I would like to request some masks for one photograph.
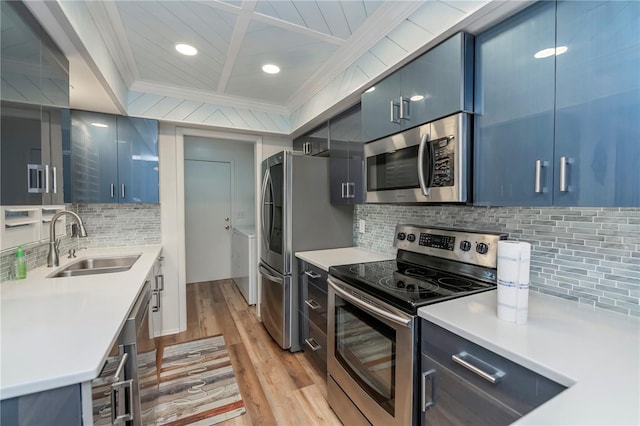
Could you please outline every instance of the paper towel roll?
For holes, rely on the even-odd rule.
[[[525,324],[528,316],[528,298],[529,286],[531,245],[529,243],[503,240],[498,242],[497,281],[497,315],[501,319],[519,324]]]

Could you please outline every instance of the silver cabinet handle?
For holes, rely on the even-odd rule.
[[[546,161],[536,160],[535,165],[535,177],[534,192],[537,193],[541,193],[545,192],[545,188],[542,185],[542,168],[548,166],[548,163]]]
[[[115,194],[115,186],[112,182],[112,184],[110,184],[110,197],[113,198],[114,198]]]
[[[308,299],[303,302],[313,310],[318,310],[321,306],[319,303],[312,299]]]
[[[56,194],[57,194],[57,170],[55,166],[52,167],[53,173],[53,193]]]
[[[49,193],[50,192],[49,187],[50,189],[50,180],[49,169],[49,165],[45,165],[45,193]]]
[[[347,189],[347,198],[355,198],[355,183],[353,182],[348,182],[346,183]],[[351,191],[348,189],[352,188],[353,190]]]
[[[125,184],[123,184],[125,183],[121,184],[121,196],[123,200],[125,197]]]
[[[471,371],[493,384],[499,383],[505,375],[503,371],[491,366],[464,351],[456,355],[452,355],[452,360],[455,362]],[[478,366],[473,364],[481,364],[481,366],[494,370],[491,374],[483,370]]]
[[[312,351],[316,351],[320,349],[321,349],[321,345],[320,345],[312,338],[307,338],[309,339],[305,339],[305,343],[309,346]]]
[[[341,198],[346,198],[346,183],[342,182],[341,185]]]
[[[306,271],[305,269],[304,274],[313,279],[316,279],[321,277],[321,275],[317,273],[315,273],[311,271]]]
[[[156,302],[155,306],[152,306],[152,312],[159,312],[161,307],[161,303],[160,292],[159,290],[153,290],[152,293],[152,295],[156,297]]]
[[[567,192],[568,188],[567,187],[567,166],[568,162],[569,162],[567,157],[562,156],[560,159],[559,182],[560,180],[559,187],[560,192]]]
[[[410,99],[405,97],[401,96],[399,106],[400,110],[399,117],[401,119],[410,120]],[[406,103],[406,109],[404,106]]]
[[[133,383],[133,379],[118,382],[111,384],[111,408],[112,424],[121,424],[133,420],[132,410],[133,408],[133,391],[132,387]],[[128,388],[128,406],[130,411],[118,416],[118,394],[120,391],[124,391]]]
[[[155,290],[162,291],[164,290],[164,275],[162,274],[160,275],[156,275],[155,278]]]
[[[426,412],[429,409],[435,405],[434,391],[435,385],[435,370],[432,369],[422,373],[421,394],[421,408],[422,412]],[[427,403],[427,381],[429,381],[431,385],[430,387],[431,395],[429,400]]]
[[[399,118],[397,118],[396,109],[400,109],[400,105],[392,100],[391,102],[390,100],[390,121],[393,123],[399,124],[400,122]]]

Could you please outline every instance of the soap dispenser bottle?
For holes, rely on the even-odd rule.
[[[21,279],[25,279],[27,276],[27,262],[23,251],[22,246],[19,246],[16,253],[15,266],[15,277],[17,280]]]

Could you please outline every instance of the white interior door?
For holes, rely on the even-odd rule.
[[[185,226],[186,282],[189,283],[231,278],[231,247],[232,225],[231,221],[232,189],[232,164],[228,162],[184,160]]]

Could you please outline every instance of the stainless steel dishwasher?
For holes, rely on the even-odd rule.
[[[150,335],[149,316],[149,305],[152,295],[150,281],[146,281],[144,286],[126,321],[121,334],[121,344],[127,357],[125,368],[126,377],[134,381],[131,390],[131,409],[132,419],[126,422],[131,425],[153,424],[155,417],[154,409],[158,386],[155,341]]]

